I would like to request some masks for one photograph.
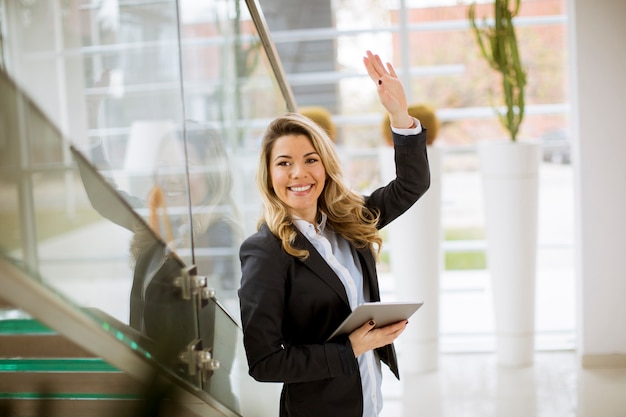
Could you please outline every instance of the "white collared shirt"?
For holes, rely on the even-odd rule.
[[[352,310],[364,302],[363,287],[363,274],[356,250],[340,235],[336,233],[331,229],[326,227],[326,215],[322,212],[322,219],[316,228],[313,224],[301,219],[294,218],[294,223],[331,267],[340,279],[346,290],[350,306]],[[376,417],[382,409],[382,397],[381,388],[382,378],[380,364],[375,351],[371,350],[357,357],[361,377],[363,397],[363,417]]]

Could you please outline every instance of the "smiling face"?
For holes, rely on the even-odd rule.
[[[288,208],[291,214],[312,223],[316,220],[318,199],[323,190],[326,178],[326,171],[320,157],[307,136],[299,134],[282,136],[274,141],[269,160],[269,170],[272,187],[277,196]]]
[[[172,141],[168,141],[161,149],[159,164],[158,181],[164,193],[168,207],[186,207],[189,203],[187,195],[189,186],[190,197],[192,205],[200,205],[206,198],[210,190],[208,184],[205,163],[196,152],[190,152],[186,161],[182,142]],[[189,172],[184,168],[189,165]],[[189,184],[187,182],[187,176],[188,174]]]
[[[175,138],[169,138],[163,142],[160,149],[156,179],[164,194],[166,201],[167,207],[175,207],[184,206],[187,200],[187,185],[185,177],[184,160],[184,154],[182,148]]]

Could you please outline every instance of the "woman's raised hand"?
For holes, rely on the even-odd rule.
[[[367,51],[363,61],[369,76],[376,85],[380,101],[389,114],[391,125],[397,128],[409,128],[413,126],[413,120],[408,113],[408,107],[404,88],[393,67],[390,63],[384,65],[380,57],[370,51]]]

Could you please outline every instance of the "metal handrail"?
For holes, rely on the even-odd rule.
[[[270,31],[260,7],[256,0],[246,0],[246,4],[257,29],[260,38],[269,61],[271,67],[278,82],[279,87],[287,104],[288,111],[297,111],[297,106],[294,95],[288,82],[281,62],[273,41],[270,36]]]

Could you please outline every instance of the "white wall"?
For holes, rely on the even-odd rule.
[[[573,100],[572,124],[574,132],[576,180],[578,279],[578,349],[584,366],[626,364],[626,45],[626,24],[626,0],[569,0],[571,23],[571,42],[573,78],[571,83]]]

